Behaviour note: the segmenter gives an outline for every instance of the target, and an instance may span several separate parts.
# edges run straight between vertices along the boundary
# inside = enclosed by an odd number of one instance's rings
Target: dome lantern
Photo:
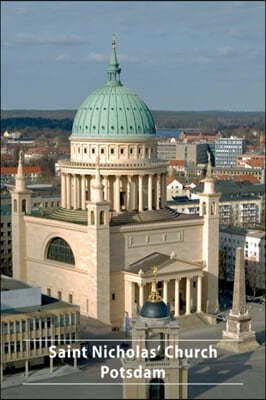
[[[112,47],[112,51],[109,64],[107,70],[107,79],[108,77],[107,85],[116,85],[120,86],[122,85],[120,81],[120,75],[121,69],[118,62],[116,52],[116,45],[115,36],[113,33]]]

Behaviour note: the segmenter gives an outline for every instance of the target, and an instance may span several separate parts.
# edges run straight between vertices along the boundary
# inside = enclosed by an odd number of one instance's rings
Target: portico
[[[174,316],[178,317],[182,314],[189,315],[193,312],[202,313],[202,289],[203,265],[199,263],[195,263],[187,262],[183,260],[173,259],[169,258],[167,265],[158,265],[158,273],[157,277],[158,283],[158,290],[165,304],[167,304]],[[125,309],[131,318],[137,315],[137,310],[141,308],[147,299],[150,291],[153,278],[152,273],[152,268],[145,265],[138,261],[139,270],[137,271],[134,265],[130,266],[124,271],[125,291]]]

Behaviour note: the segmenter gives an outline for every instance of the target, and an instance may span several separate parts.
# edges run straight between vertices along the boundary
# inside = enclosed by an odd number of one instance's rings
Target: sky
[[[121,83],[138,93],[151,110],[195,111],[212,110],[261,111],[265,110],[265,1],[171,1],[145,2],[121,1],[1,1],[1,109],[76,109],[92,91],[104,85],[106,81],[106,69],[111,52],[112,34],[116,35],[118,61],[122,69]]]

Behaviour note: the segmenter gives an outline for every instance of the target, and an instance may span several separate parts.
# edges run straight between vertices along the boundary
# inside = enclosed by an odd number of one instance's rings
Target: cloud
[[[86,61],[104,62],[108,62],[110,58],[110,55],[108,55],[101,53],[89,52],[86,58]],[[130,56],[126,54],[118,54],[118,62],[137,62],[140,60],[136,57]]]
[[[70,55],[64,54],[60,54],[56,56],[55,60],[58,62],[68,62],[72,60],[72,57]]]
[[[100,53],[91,52],[89,53],[88,54],[86,58],[87,61],[92,61],[101,62],[106,61],[108,60],[108,56],[104,54]]]
[[[233,47],[227,46],[219,48],[216,49],[216,55],[220,57],[225,57],[230,56],[235,54],[235,51],[231,48]]]
[[[52,34],[46,35],[48,34],[35,35],[27,33],[18,33],[16,36],[10,39],[9,44],[14,45],[19,44],[23,45],[46,44],[61,44],[68,45],[85,43],[87,41],[81,37],[77,35],[56,34]]]

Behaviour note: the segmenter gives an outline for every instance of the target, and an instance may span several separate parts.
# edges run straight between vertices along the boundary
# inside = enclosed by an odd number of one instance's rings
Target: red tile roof
[[[219,180],[224,180],[228,179],[238,181],[248,181],[253,184],[260,183],[260,182],[257,178],[252,175],[218,175],[214,177],[216,178],[214,179]]]
[[[166,177],[166,184],[168,185],[174,181],[176,179],[172,177]]]
[[[23,170],[25,174],[29,174],[34,173],[41,174],[42,171],[41,170],[40,166],[25,166],[24,165]],[[16,174],[17,172],[17,167],[2,167],[1,170],[1,174],[4,175],[9,175]]]
[[[185,161],[183,160],[170,160],[170,166],[185,166]]]

